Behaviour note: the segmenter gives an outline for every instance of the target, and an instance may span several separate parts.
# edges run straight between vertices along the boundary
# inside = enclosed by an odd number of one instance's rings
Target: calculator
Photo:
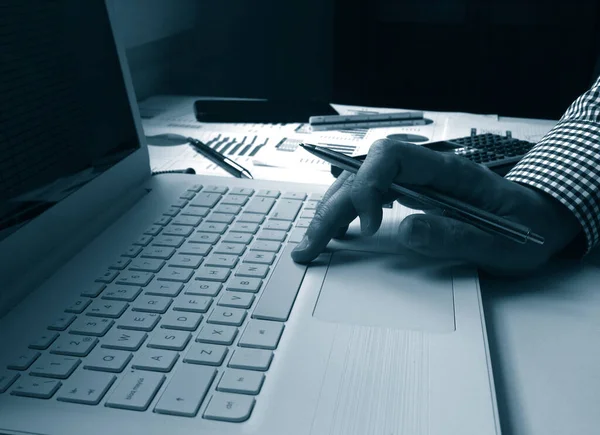
[[[422,146],[436,151],[445,152],[452,152],[457,155],[464,157],[474,162],[488,167],[495,172],[501,175],[505,175],[536,143],[513,138],[508,131],[506,136],[488,133],[484,134],[473,134],[469,136],[443,141],[424,144]]]

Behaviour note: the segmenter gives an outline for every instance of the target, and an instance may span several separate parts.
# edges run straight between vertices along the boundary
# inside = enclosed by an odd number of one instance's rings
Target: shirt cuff
[[[594,121],[562,119],[535,147],[530,150],[516,166],[506,175],[507,179],[542,190],[556,199],[571,210],[582,226],[586,240],[586,253],[599,243],[600,215],[600,124]]]

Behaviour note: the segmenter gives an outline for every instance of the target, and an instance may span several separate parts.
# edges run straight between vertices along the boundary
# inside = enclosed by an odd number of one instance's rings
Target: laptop
[[[0,432],[11,434],[283,434],[427,434],[496,435],[500,432],[478,280],[474,269],[427,260],[393,248],[393,228],[404,208],[385,210],[388,226],[371,239],[360,238],[354,222],[346,240],[331,242],[327,251],[308,266],[293,263],[289,254],[304,233],[327,187],[318,185],[178,174],[152,175],[124,54],[112,32],[109,15],[102,1],[14,2],[3,9],[1,78],[0,143],[1,204],[0,277]]]

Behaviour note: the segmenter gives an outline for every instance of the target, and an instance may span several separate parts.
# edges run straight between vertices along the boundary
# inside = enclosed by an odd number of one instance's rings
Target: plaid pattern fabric
[[[587,252],[600,241],[600,76],[592,88],[575,100],[552,130],[531,150],[523,158],[506,176],[510,180],[537,188],[551,195],[571,210],[579,221],[584,231],[587,243]]]

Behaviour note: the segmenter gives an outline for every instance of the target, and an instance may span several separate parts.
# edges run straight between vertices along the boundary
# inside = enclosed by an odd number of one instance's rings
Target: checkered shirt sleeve
[[[574,213],[581,225],[585,234],[588,251],[598,244],[600,236],[600,77],[590,89],[574,101],[553,129],[543,137],[506,176],[507,179],[542,190],[558,200]]]

